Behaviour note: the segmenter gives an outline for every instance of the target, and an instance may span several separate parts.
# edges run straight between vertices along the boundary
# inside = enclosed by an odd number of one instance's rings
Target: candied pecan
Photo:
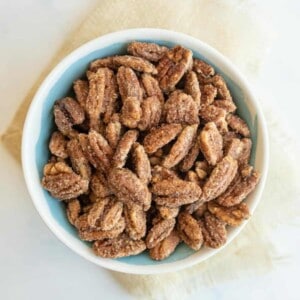
[[[207,84],[211,84],[217,88],[217,98],[220,99],[228,100],[232,100],[229,89],[228,88],[225,81],[222,77],[221,75],[217,74],[215,76],[203,80],[203,83]],[[201,78],[198,77],[201,82]]]
[[[146,235],[146,215],[142,208],[138,205],[133,205],[129,207],[125,205],[124,208],[124,213],[126,225],[126,229],[125,230],[131,239],[136,240],[138,240],[142,238]]]
[[[194,219],[191,215],[186,212],[181,212],[178,217],[177,227],[178,233],[180,237],[184,242],[186,244],[191,248],[194,250],[198,250],[201,248],[203,241],[202,233],[199,225],[196,219]]]
[[[193,212],[193,215],[198,219],[204,216],[204,213],[207,211],[208,207],[207,202],[206,202],[202,204]],[[210,203],[209,201],[208,203]]]
[[[199,177],[195,171],[189,170],[186,174],[186,180],[191,181],[189,182],[193,182],[199,185],[200,185],[201,181],[200,183],[200,179]]]
[[[200,152],[199,145],[197,139],[196,140],[195,138],[194,143],[187,155],[185,156],[180,165],[180,169],[182,172],[186,172],[192,168]]]
[[[249,218],[250,215],[248,207],[246,203],[241,203],[234,206],[228,207],[224,207],[218,204],[214,201],[210,201],[209,203],[208,201],[208,210],[213,214],[219,219],[227,224],[231,226],[239,226],[244,220]]]
[[[249,137],[250,135],[250,131],[245,121],[240,118],[236,115],[233,115],[231,114],[227,116],[227,120],[229,127],[233,129],[236,132],[240,134],[245,137]]]
[[[175,47],[167,51],[158,64],[157,69],[158,74],[157,76],[160,86],[164,92],[168,92],[174,90],[176,85],[180,80],[183,76],[185,72],[189,69],[192,63],[192,51],[188,49],[184,48],[180,46],[175,46]]]
[[[100,133],[98,133],[94,130],[90,130],[90,131],[88,135],[89,146],[87,147],[88,157],[89,160],[94,166],[97,169],[103,170],[104,172],[108,170],[110,166],[111,162],[112,154],[112,150],[107,141]],[[93,158],[91,161],[88,156],[92,156]],[[82,150],[85,152],[85,149]],[[82,142],[81,145],[82,147]]]
[[[145,242],[141,240],[133,240],[123,234],[118,237],[112,239],[100,240],[95,241],[93,245],[93,250],[95,254],[104,258],[117,258],[129,256],[138,254],[144,251],[146,248]]]
[[[203,108],[213,103],[215,98],[217,95],[217,88],[210,84],[207,84],[200,86],[201,96],[201,108]]]
[[[169,208],[171,207],[156,205],[158,206],[156,206],[160,216],[164,219],[169,219],[176,218],[179,212],[179,207]]]
[[[73,88],[76,96],[76,98],[81,107],[85,110],[86,102],[89,91],[89,85],[87,81],[79,79],[80,80],[75,80],[73,84]]]
[[[153,226],[148,233],[146,237],[146,245],[148,249],[154,248],[156,245],[168,236],[169,236],[173,229],[176,223],[174,218],[172,219],[165,219],[160,221]]]
[[[198,141],[201,151],[209,164],[212,165],[216,165],[220,160],[223,156],[223,139],[216,126],[214,122],[208,122],[201,131],[198,138]]]
[[[72,166],[73,170],[78,174],[82,176],[82,178],[89,180],[90,180],[91,174],[91,167],[89,163],[82,150],[82,148],[78,140],[79,139],[71,139],[67,144],[67,150]]]
[[[229,131],[227,132],[222,135],[223,137],[223,141],[224,149],[228,148],[229,144],[233,141],[232,140],[236,138],[236,139],[240,139],[240,136],[236,133],[232,131]]]
[[[141,131],[148,130],[151,128],[155,127],[159,124],[162,112],[162,106],[157,96],[153,96],[147,98],[142,101],[141,106],[142,115],[139,121],[138,126],[138,127]]]
[[[68,157],[67,148],[66,150],[67,142],[67,141],[62,133],[58,131],[55,131],[51,136],[51,138],[49,144],[49,149],[52,154],[60,158],[65,159]]]
[[[50,192],[52,196],[60,200],[65,200],[75,198],[84,193],[88,190],[88,181],[82,178],[74,172],[68,165],[63,162],[59,162],[55,163],[49,163],[45,165],[44,170],[44,176],[42,180],[42,184],[44,188]]]
[[[117,82],[119,87],[119,91],[123,101],[129,97],[134,97],[141,102],[142,98],[142,92],[138,78],[134,71],[130,68],[121,66],[118,70],[117,77]]]
[[[105,57],[107,58],[103,58],[95,60],[96,61],[91,62],[89,69],[91,71],[96,73],[99,68],[103,68],[105,67],[113,69],[116,68],[115,64],[113,62],[113,57]]]
[[[219,99],[215,100],[213,104],[214,104],[214,106],[224,109],[227,113],[231,113],[235,112],[237,108],[236,106],[232,100],[217,100]]]
[[[112,149],[115,149],[121,137],[122,126],[119,120],[110,120],[106,127],[106,133],[105,131],[106,138],[108,142]]]
[[[224,149],[224,155],[230,155],[232,158],[237,159],[239,158],[242,152],[243,148],[243,144],[240,139],[236,138],[234,138],[229,141]]]
[[[247,138],[242,138],[241,141],[243,148],[239,157],[238,160],[241,166],[243,165],[247,165],[249,162],[251,154],[252,143],[251,139]]]
[[[76,220],[77,220],[79,216],[81,211],[81,207],[80,203],[78,199],[73,199],[70,201],[68,201],[66,211],[67,217],[69,222],[73,225],[74,225]]]
[[[96,228],[93,229],[89,228],[85,230],[79,230],[78,232],[80,239],[84,240],[85,241],[97,241],[109,239],[113,239],[117,237],[124,231],[125,227],[125,221],[123,217],[119,219],[119,221],[115,227],[110,230],[103,230]]]
[[[209,167],[207,161],[197,161],[195,164],[195,171],[197,174],[199,178],[200,179],[202,180],[206,178],[208,174],[209,170]]]
[[[160,101],[162,106],[164,103],[164,97],[163,93],[160,88],[159,85],[158,81],[152,76],[149,74],[145,73],[141,75],[141,78],[143,86],[148,97],[156,96]]]
[[[168,48],[154,43],[138,42],[134,42],[130,43],[127,48],[127,52],[132,55],[144,58],[144,59],[155,62],[159,61],[164,55],[168,49]]]
[[[119,169],[112,169],[109,174],[109,178],[108,181],[110,186],[112,190],[119,200],[123,202],[129,206],[129,207],[133,204],[141,205],[146,212],[149,209],[151,204],[151,195],[147,187],[134,173],[127,169],[123,168]]]
[[[159,127],[152,130],[150,132],[144,139],[144,140],[143,144],[146,152],[151,154],[152,153],[156,152],[156,151],[164,146],[174,139],[175,139],[177,135],[181,132],[182,128],[183,127],[179,124],[164,124]]]
[[[237,173],[237,169],[238,165],[236,160],[235,160],[230,156],[225,156],[215,167],[212,171],[209,177],[203,186],[203,190],[202,199],[206,201],[209,201],[219,196],[225,191],[232,181]]]
[[[238,204],[242,201],[253,191],[255,187],[258,183],[260,178],[259,174],[255,171],[253,171],[253,172],[250,176],[243,178],[241,176],[237,176],[233,182],[224,193],[217,198],[217,203],[223,206],[230,207]]]
[[[135,172],[140,179],[143,183],[147,184],[150,182],[151,176],[151,167],[149,159],[146,153],[144,148],[141,144],[137,143],[133,144],[132,158],[135,168]]]
[[[77,101],[69,97],[67,97],[62,99],[55,102],[54,107],[54,114],[55,122],[60,132],[65,135],[72,137],[76,135],[76,131],[73,129],[73,125],[77,125],[82,123],[84,120],[84,112],[82,108]]]
[[[134,130],[128,130],[123,136],[120,140],[115,151],[112,161],[112,167],[115,168],[121,168],[125,165],[127,158],[128,155],[133,145],[136,141],[138,136],[138,131]]]
[[[188,71],[186,75],[184,89],[187,94],[191,95],[193,99],[197,105],[198,108],[200,108],[201,100],[201,92],[200,87],[196,73],[192,71]]]
[[[168,169],[161,166],[155,166],[152,170],[152,176],[151,180],[152,184],[159,182],[162,180],[167,179],[178,179],[178,177],[175,171],[173,170]]]
[[[208,64],[202,60],[194,58],[193,61],[193,71],[194,71],[201,76],[201,77],[206,78],[213,76],[215,73],[215,72],[212,66]]]
[[[214,122],[218,128],[221,133],[224,133],[228,131],[227,123],[225,117],[226,119],[226,114],[227,114],[225,110],[221,108],[217,107],[213,105],[208,105],[200,110],[200,117],[206,122]]]
[[[91,129],[98,131],[100,131],[100,114],[103,110],[104,103],[105,99],[105,89],[107,73],[110,70],[106,68],[99,68],[96,73],[90,72],[88,77],[89,81],[89,90],[86,102],[85,108],[90,122],[89,124]]]
[[[220,220],[210,213],[206,212],[204,215],[203,219],[199,220],[198,222],[201,228],[205,246],[212,248],[218,248],[225,244],[227,237],[226,227],[224,222]]]
[[[142,110],[140,101],[135,97],[127,97],[123,102],[121,113],[121,123],[125,126],[129,128],[135,128],[137,127],[142,116]]]
[[[196,103],[192,97],[180,91],[177,90],[173,92],[165,103],[164,108],[164,118],[167,123],[178,123],[187,125],[198,124],[199,122],[198,112],[198,108]]]
[[[163,166],[167,168],[171,168],[178,164],[187,154],[192,146],[192,144],[195,138],[198,126],[197,124],[190,126],[186,126],[182,131],[178,137],[177,140],[172,147],[169,153],[165,158],[163,162]]]
[[[114,197],[111,197],[108,202],[105,206],[103,213],[100,218],[99,221],[99,227],[103,230],[110,230],[117,226],[118,223],[122,216],[123,208],[123,204],[121,201],[117,201]]]
[[[109,203],[110,199],[110,198],[106,197],[108,198],[102,198],[93,204],[89,211],[87,215],[87,220],[88,228],[91,227],[91,228],[96,227],[97,223],[97,222],[101,217],[107,204]],[[81,224],[79,229],[85,229],[87,228],[82,228],[82,226]],[[103,228],[100,229],[104,230]],[[79,226],[78,223],[77,226]]]
[[[133,56],[129,55],[124,55],[120,56],[114,56],[113,59],[113,63],[118,66],[121,66],[128,67],[136,71],[141,72],[149,73],[153,74],[157,74],[157,71],[154,65],[148,61],[140,57]]]
[[[180,242],[181,240],[176,230],[173,230],[170,234],[169,236],[168,236],[160,242],[154,247],[149,250],[149,254],[152,259],[157,260],[162,260],[170,256],[175,250],[177,246]]]

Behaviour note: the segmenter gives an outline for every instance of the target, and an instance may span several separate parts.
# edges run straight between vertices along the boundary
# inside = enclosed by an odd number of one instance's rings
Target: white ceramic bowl
[[[213,48],[197,39],[181,33],[158,29],[130,29],[109,34],[90,41],[71,53],[56,66],[43,82],[36,94],[29,109],[24,127],[22,145],[22,161],[24,174],[27,186],[35,206],[42,218],[55,235],[65,244],[74,251],[88,260],[100,266],[113,270],[127,273],[146,274],[160,273],[173,271],[188,267],[200,262],[215,254],[223,248],[215,249],[203,248],[196,253],[184,245],[180,245],[168,259],[158,262],[151,260],[146,253],[131,257],[119,259],[105,259],[94,255],[89,244],[82,241],[78,238],[75,230],[67,221],[64,208],[60,202],[52,198],[48,192],[43,189],[41,185],[42,169],[49,157],[48,143],[53,124],[52,109],[54,101],[65,96],[72,87],[72,82],[83,75],[89,63],[97,58],[121,53],[125,51],[127,43],[134,40],[147,41],[152,41],[169,46],[180,44],[192,50],[195,57],[201,58],[214,66],[217,72],[224,76],[238,108],[238,113],[247,121],[253,140],[252,163],[262,176],[260,182],[254,191],[248,196],[247,201],[252,215],[260,199],[266,178],[268,166],[268,139],[266,126],[260,106],[244,76],[233,66],[231,62]],[[229,244],[245,226],[245,221],[241,226],[229,229],[227,242],[225,246]]]

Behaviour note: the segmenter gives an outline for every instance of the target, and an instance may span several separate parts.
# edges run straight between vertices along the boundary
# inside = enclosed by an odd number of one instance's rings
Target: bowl
[[[268,139],[265,121],[259,104],[245,78],[230,61],[213,48],[197,39],[184,34],[166,30],[145,28],[147,29],[132,29],[111,33],[92,40],[74,51],[61,61],[46,78],[38,90],[30,106],[24,126],[22,142],[22,162],[25,180],[34,205],[42,218],[53,233],[66,245],[75,252],[90,261],[105,268],[126,273],[143,274],[150,274],[174,271],[188,267],[203,261],[220,251],[232,241],[246,225],[246,221],[240,226],[236,228],[229,228],[227,244],[218,249],[201,248],[197,253],[181,243],[170,257],[162,261],[154,261],[145,253],[135,256],[117,259],[107,259],[98,257],[93,253],[90,243],[83,242],[79,239],[75,230],[67,220],[63,204],[55,199],[42,187],[41,182],[43,166],[49,158],[48,142],[54,125],[52,110],[54,102],[68,94],[72,86],[72,82],[83,75],[90,62],[101,57],[124,53],[128,43],[134,40],[153,42],[168,46],[180,44],[192,50],[195,57],[204,60],[215,67],[216,71],[222,75],[226,81],[238,108],[238,113],[247,123],[250,129],[253,141],[253,147],[250,161],[261,174],[261,179],[255,190],[248,196],[247,202],[252,215],[261,197],[267,174],[269,154],[268,149]]]

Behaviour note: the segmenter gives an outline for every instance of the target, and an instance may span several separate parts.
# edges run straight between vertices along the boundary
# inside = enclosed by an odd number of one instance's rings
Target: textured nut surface
[[[212,248],[218,248],[225,244],[227,237],[226,227],[224,222],[220,220],[209,212],[204,213],[204,217],[200,220],[198,222],[201,228],[205,246]]]
[[[133,163],[135,168],[135,172],[142,182],[146,184],[146,185],[150,182],[151,178],[151,167],[149,159],[146,153],[144,148],[141,144],[137,143],[135,143],[133,147],[132,155]]]
[[[73,170],[63,162],[59,162],[55,163],[50,163],[44,166],[44,176],[42,179],[42,184],[44,188],[50,192],[52,196],[60,200],[64,200],[76,198],[80,195],[84,193],[88,190],[88,181],[80,177],[80,176],[73,172]]]
[[[227,125],[226,118],[225,120],[227,114],[225,110],[214,105],[209,105],[201,109],[200,114],[201,118],[207,122],[214,122],[218,128],[221,133],[224,133],[228,131],[228,127]]]
[[[245,137],[249,137],[250,135],[250,131],[245,121],[238,117],[238,116],[230,114],[227,118],[228,125],[236,132],[240,134]]]
[[[199,124],[198,109],[197,104],[192,97],[182,92],[178,91],[174,91],[169,98],[165,103],[164,108],[164,116],[166,123],[177,123],[189,125],[195,124]]]
[[[88,81],[79,79],[74,81],[73,86],[74,92],[76,96],[76,99],[82,108],[85,110],[86,102],[89,90],[89,86]]]
[[[55,102],[54,108],[54,116],[55,122],[60,132],[65,135],[72,137],[76,135],[76,131],[73,128],[74,124],[75,125],[81,124],[84,120],[84,112],[82,108],[77,101],[69,97],[67,97]]]
[[[103,172],[96,172],[92,175],[90,185],[91,189],[95,196],[100,198],[104,198],[112,194],[112,192],[109,187],[107,180],[103,174],[101,173]]]
[[[196,73],[192,71],[188,71],[186,75],[184,89],[187,94],[191,95],[191,96],[197,105],[198,108],[200,108],[201,100],[201,92],[199,82]]]
[[[207,106],[213,103],[217,94],[217,88],[210,84],[205,84],[200,87],[201,95],[201,106],[203,110],[206,106]]]
[[[141,240],[133,240],[123,234],[113,239],[100,240],[96,241],[93,245],[93,250],[95,254],[104,258],[117,258],[129,256],[138,254],[144,251],[146,248],[145,242]]]
[[[230,156],[225,156],[216,166],[212,171],[209,177],[205,183],[203,187],[203,193],[202,197],[205,201],[209,201],[221,195],[227,188],[230,184],[234,178],[236,174],[238,165],[236,160],[235,160]]]
[[[113,69],[116,68],[116,67],[113,62],[113,57],[108,57],[104,58],[101,58],[94,61],[90,64],[89,70],[93,72],[98,72],[96,71],[100,68],[104,68],[105,67]]]
[[[177,229],[180,237],[189,247],[195,250],[199,250],[203,242],[203,239],[201,229],[196,219],[194,219],[191,215],[186,212],[181,212],[178,217]]]
[[[147,187],[134,173],[127,169],[123,168],[117,169],[111,169],[109,176],[109,184],[112,190],[119,200],[126,204],[130,207],[132,204],[136,204],[142,206],[145,211],[149,209],[151,204],[151,195]]]
[[[155,224],[150,230],[147,235],[146,240],[146,244],[148,249],[150,249],[154,247],[168,236],[169,236],[173,229],[175,225],[175,219],[164,219]]]
[[[72,225],[74,225],[79,216],[81,211],[81,207],[80,203],[78,199],[74,199],[70,201],[68,201],[67,206],[66,212],[68,220]]]
[[[186,126],[182,131],[178,137],[176,141],[172,147],[169,153],[165,158],[162,165],[167,168],[171,168],[178,164],[188,153],[193,144],[193,142],[195,139],[196,134],[198,126],[197,125],[193,125],[191,126]]]
[[[157,205],[157,209],[159,213],[160,216],[164,219],[169,219],[176,218],[179,212],[179,208],[177,207],[172,208],[170,207]]]
[[[127,158],[128,155],[133,145],[136,141],[138,136],[138,131],[134,130],[128,130],[123,136],[120,140],[115,151],[114,155],[112,159],[112,167],[115,168],[121,168],[125,165]]]
[[[180,169],[182,172],[186,172],[192,168],[200,152],[199,144],[196,138],[194,141],[194,142],[187,155],[185,156],[180,165]]]
[[[170,256],[175,250],[177,246],[180,242],[181,240],[176,230],[173,230],[170,234],[170,235],[160,242],[153,248],[150,249],[149,252],[150,257],[155,260],[162,260]]]
[[[52,135],[49,144],[49,149],[52,154],[60,158],[65,159],[68,157],[67,148],[66,149],[67,143],[67,141],[62,133],[58,131],[54,131]]]
[[[249,218],[250,215],[248,207],[246,203],[241,203],[234,206],[228,207],[224,207],[220,205],[213,201],[209,201],[211,202],[208,202],[208,210],[219,219],[231,226],[239,226],[244,220]]]
[[[155,62],[159,61],[164,55],[168,49],[169,48],[153,43],[137,42],[133,42],[128,45],[127,50],[129,54],[136,56],[141,57],[147,60]]]
[[[164,146],[174,139],[175,139],[177,135],[181,132],[182,128],[183,127],[179,124],[164,124],[159,127],[152,130],[144,139],[143,144],[146,152],[151,154],[152,153],[156,152],[156,151]]]
[[[125,229],[130,238],[134,240],[138,240],[142,238],[146,235],[146,221],[147,221],[145,212],[143,210],[140,206],[136,205],[129,207],[125,205],[124,208],[124,213],[126,225],[126,229]]]
[[[208,64],[202,60],[194,58],[193,61],[193,70],[198,74],[202,76],[200,77],[207,78],[212,76],[216,73],[215,72],[212,66]]]
[[[159,61],[157,68],[158,75],[157,76],[158,80],[163,91],[168,92],[174,90],[176,85],[180,80],[183,76],[185,72],[189,69],[192,64],[192,54],[191,50],[184,48],[180,46],[176,46],[166,52],[164,57]]]
[[[164,98],[162,90],[160,89],[158,81],[152,76],[149,74],[145,73],[143,74],[142,74],[141,78],[143,86],[148,97],[156,96],[160,101],[162,106],[164,103]]]
[[[198,138],[198,141],[201,151],[209,164],[211,165],[215,165],[220,161],[223,156],[223,139],[216,126],[214,122],[210,122],[206,124],[205,125],[203,129],[202,129]]]
[[[108,142],[112,149],[114,149],[116,148],[121,137],[122,126],[119,120],[109,120],[111,121],[107,124],[106,129],[105,135]]]
[[[122,107],[120,120],[123,125],[129,128],[136,128],[138,125],[143,114],[140,101],[135,97],[128,97],[123,101],[123,105]]]

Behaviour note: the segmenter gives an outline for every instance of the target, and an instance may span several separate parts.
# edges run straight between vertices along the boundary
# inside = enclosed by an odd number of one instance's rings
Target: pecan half
[[[135,97],[127,97],[123,102],[120,120],[123,125],[129,128],[136,128],[138,125],[143,114],[140,101]]]
[[[190,67],[192,63],[192,51],[188,49],[184,48],[180,46],[175,46],[175,47],[167,51],[163,57],[159,62],[157,69],[158,74],[157,77],[161,87],[164,92],[168,92],[174,90],[177,83],[178,83],[185,73]]]
[[[201,93],[201,107],[202,109],[211,104],[214,102],[215,98],[217,95],[217,88],[210,84],[205,84],[200,87]]]
[[[178,217],[177,229],[180,237],[188,246],[194,250],[198,250],[201,248],[203,241],[202,233],[199,225],[196,219],[194,219],[191,215],[186,212],[181,212]]]
[[[76,99],[82,108],[85,110],[86,102],[89,91],[89,85],[87,81],[79,79],[79,80],[74,81],[73,86],[74,91],[76,96]]]
[[[62,133],[58,131],[55,131],[51,136],[51,138],[49,144],[49,149],[52,154],[60,158],[65,159],[68,157],[67,149],[67,141]]]
[[[229,127],[230,127],[236,132],[240,134],[245,137],[249,137],[250,135],[250,131],[245,121],[238,117],[238,116],[230,114],[230,115],[227,116],[227,120]]]
[[[181,240],[176,230],[173,230],[170,234],[169,236],[168,236],[156,245],[155,247],[150,249],[149,252],[150,257],[155,260],[162,260],[170,256],[175,250],[177,246],[180,242]]]
[[[155,224],[150,230],[147,235],[146,240],[146,245],[148,249],[154,248],[157,244],[163,240],[168,236],[169,236],[175,225],[175,219],[164,219]]]
[[[63,162],[58,162],[56,163],[49,163],[45,165],[44,170],[44,176],[42,180],[42,184],[44,188],[50,192],[52,196],[60,200],[66,200],[76,198],[80,195],[84,193],[88,190],[88,181],[82,178],[74,172],[68,165]]]
[[[137,143],[136,142],[133,146],[132,157],[135,169],[135,172],[142,182],[146,184],[146,185],[150,182],[151,178],[151,167],[149,159],[146,153],[144,148],[141,144]]]
[[[209,201],[211,202],[208,202],[208,210],[219,219],[227,224],[231,226],[239,226],[244,220],[249,218],[250,215],[248,207],[246,203],[241,203],[237,205],[229,207],[224,207],[220,205],[213,201]]]
[[[91,71],[96,73],[99,68],[103,68],[105,67],[113,69],[116,68],[116,67],[113,61],[113,57],[108,57],[104,58],[101,58],[96,60],[92,62],[91,63],[89,69]]]
[[[199,220],[198,222],[201,228],[205,246],[212,248],[218,248],[225,244],[227,239],[227,235],[225,223],[217,218],[215,216],[208,212],[207,211],[204,215],[203,219]]]
[[[218,197],[217,201],[220,205],[228,207],[233,206],[238,204],[242,201],[253,191],[255,187],[258,183],[260,178],[259,174],[255,171],[253,171],[252,175],[248,176],[249,177],[242,178],[241,176],[237,176],[237,177],[234,181],[223,194],[219,197]]]
[[[128,155],[133,145],[136,141],[138,136],[138,131],[134,130],[128,130],[122,137],[119,142],[115,151],[112,161],[112,167],[115,168],[121,168],[125,165],[127,158]]]
[[[93,193],[96,197],[104,198],[112,194],[112,192],[109,188],[109,186],[107,180],[104,175],[100,172],[98,171],[93,174],[91,178],[90,186]]]
[[[141,106],[142,115],[139,121],[138,126],[138,127],[141,131],[148,130],[151,128],[155,127],[159,124],[162,112],[162,106],[160,101],[157,96],[153,96],[147,98],[142,101]]]
[[[228,127],[227,125],[226,118],[225,120],[227,114],[225,110],[221,108],[217,107],[213,105],[208,105],[200,110],[200,117],[206,122],[214,122],[218,128],[221,133],[224,133],[228,131]]]
[[[129,206],[129,207],[133,204],[141,205],[146,212],[149,209],[151,204],[151,195],[147,187],[134,173],[127,169],[123,168],[119,169],[112,169],[109,174],[108,182],[112,190],[119,200],[123,202]]]
[[[121,137],[122,127],[122,126],[118,119],[111,119],[109,123],[107,124],[106,129],[105,135],[108,142],[112,149],[114,149],[116,148]]]
[[[190,126],[186,126],[178,137],[177,140],[172,147],[169,153],[165,158],[162,165],[167,168],[171,168],[178,164],[188,153],[192,145],[195,138],[198,126],[197,124]]]
[[[214,122],[208,122],[201,131],[198,138],[198,141],[201,151],[209,164],[212,165],[216,165],[220,160],[223,156],[223,139],[216,126]]]
[[[141,78],[143,86],[148,97],[156,96],[160,101],[162,106],[164,103],[164,96],[162,91],[160,88],[158,81],[152,76],[149,74],[145,73],[141,75]]]
[[[66,211],[67,217],[69,222],[73,225],[74,225],[79,216],[81,211],[81,207],[80,203],[78,199],[74,199],[70,201],[68,201]]]
[[[120,236],[113,239],[101,240],[94,242],[93,246],[93,250],[95,254],[104,258],[117,258],[129,256],[138,254],[144,251],[146,248],[145,242],[141,240],[132,240],[124,234]]]
[[[198,143],[197,138],[196,140],[195,138],[194,143],[187,155],[185,156],[180,165],[180,169],[182,172],[186,172],[192,168],[200,152],[199,144]]]
[[[198,109],[197,104],[190,95],[189,95],[177,90],[173,92],[165,103],[164,108],[164,118],[167,123],[177,123],[189,125],[195,124],[199,124]]]
[[[153,74],[157,74],[157,70],[156,70],[155,66],[148,61],[140,57],[133,56],[129,55],[124,55],[120,56],[115,56],[113,57],[113,61],[114,65],[119,66],[123,66],[128,67],[136,71],[141,72],[149,73]]]
[[[201,77],[206,78],[212,77],[215,73],[215,71],[212,66],[208,64],[202,60],[194,58],[193,61],[193,71],[194,71],[201,76]]]
[[[193,99],[197,105],[198,108],[200,108],[201,100],[201,92],[200,87],[196,73],[192,71],[188,71],[186,75],[184,89],[187,94],[191,95]]]
[[[231,113],[235,112],[237,108],[233,101],[231,100],[217,100],[213,102],[214,106],[224,109],[227,113]]]
[[[93,228],[93,227],[97,227],[97,222],[101,217],[107,204],[109,203],[110,199],[110,198],[106,197],[108,198],[102,198],[98,200],[98,201],[94,203],[87,214],[87,228],[81,226],[83,225],[78,225],[81,230],[84,229],[86,229],[90,227]],[[103,228],[100,229],[104,230]]]
[[[76,132],[73,128],[74,124],[75,125],[81,124],[84,120],[84,112],[82,108],[77,101],[69,97],[67,97],[55,102],[54,109],[54,114],[55,122],[58,128],[61,133],[67,136],[72,137],[76,136]]]
[[[237,169],[238,165],[236,160],[235,160],[230,156],[225,156],[216,166],[212,171],[209,177],[203,186],[203,190],[202,199],[206,201],[209,201],[219,196],[225,191],[232,181],[237,173]]]
[[[135,56],[141,57],[147,60],[155,62],[159,61],[164,55],[168,49],[169,48],[153,43],[137,42],[133,42],[129,44],[127,48],[127,52]]]
[[[144,139],[143,144],[146,152],[151,154],[152,153],[156,152],[156,151],[164,146],[174,139],[175,139],[177,135],[181,132],[182,128],[183,127],[179,124],[164,124],[159,127],[152,130]]]
[[[125,205],[124,208],[124,213],[126,225],[126,229],[125,229],[130,238],[134,240],[138,240],[142,238],[146,235],[146,215],[142,208],[140,206],[136,205],[129,207]]]
[[[89,180],[90,180],[91,174],[91,167],[88,161],[83,152],[80,144],[78,140],[79,139],[71,139],[67,144],[67,149],[68,153],[72,166],[73,170],[78,174],[82,176],[82,178]]]

